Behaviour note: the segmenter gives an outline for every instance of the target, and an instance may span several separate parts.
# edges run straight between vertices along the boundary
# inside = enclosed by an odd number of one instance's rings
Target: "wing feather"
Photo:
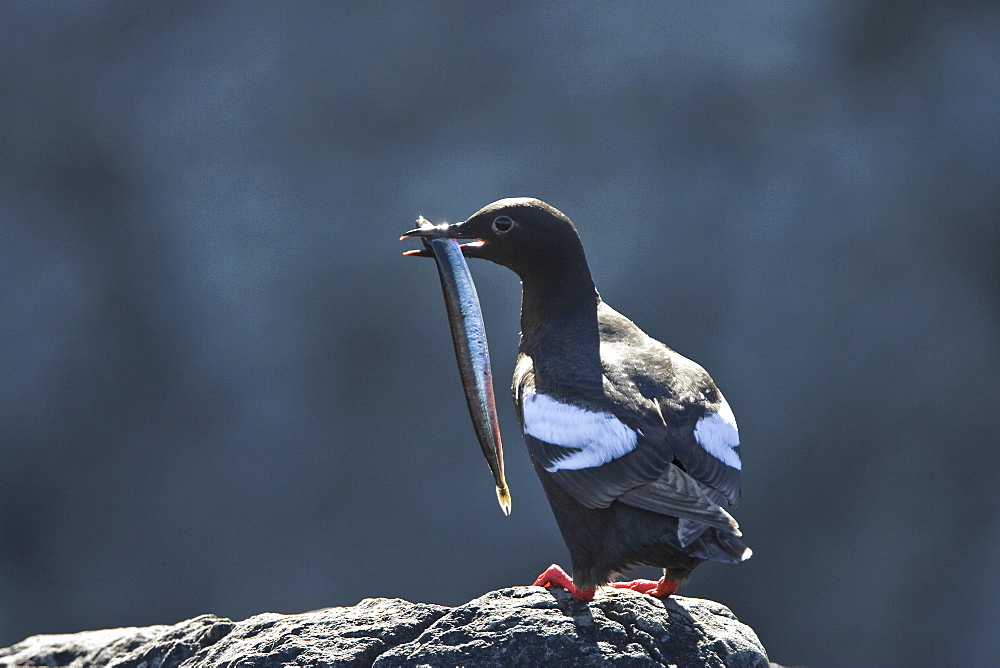
[[[615,501],[680,518],[678,537],[686,545],[696,540],[708,526],[739,536],[734,518],[719,506],[727,501],[732,505],[739,499],[741,471],[709,453],[694,436],[698,421],[722,410],[725,401],[708,374],[700,366],[644,334],[633,323],[602,303],[601,338],[602,383],[583,383],[573,387],[578,395],[571,398],[561,397],[589,410],[614,412],[615,417],[637,433],[636,447],[627,453],[595,467],[549,471],[552,478],[580,503],[590,508],[606,507]],[[513,392],[517,411],[524,430],[523,403],[526,393],[537,391],[531,357],[521,353],[515,373]],[[524,434],[530,454],[547,467],[571,450]],[[738,458],[738,446],[731,449]]]

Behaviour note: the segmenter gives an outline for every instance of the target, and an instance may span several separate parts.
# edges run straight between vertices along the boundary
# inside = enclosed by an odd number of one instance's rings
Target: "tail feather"
[[[735,534],[711,527],[684,549],[686,553],[692,556],[711,561],[726,563],[737,563],[749,559],[753,551]]]

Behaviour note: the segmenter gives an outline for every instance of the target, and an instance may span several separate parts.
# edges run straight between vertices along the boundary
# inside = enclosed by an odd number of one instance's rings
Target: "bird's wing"
[[[734,416],[724,397],[716,389],[714,394],[717,398],[703,404],[698,418],[682,432],[673,444],[675,461],[686,473],[706,487],[706,493],[720,504],[724,500],[735,506],[740,499],[742,462],[740,456],[738,430]],[[663,411],[662,400],[657,400]]]
[[[706,524],[722,529],[737,536],[741,535],[735,519],[706,494],[703,486],[676,466],[670,465],[665,474],[656,480],[628,491],[619,497],[619,501],[629,505],[691,521],[679,523],[678,537],[682,546],[688,545],[703,532]]]
[[[622,315],[621,321],[602,319],[602,389],[593,384],[574,387],[575,396],[557,399],[536,388],[530,358],[523,357],[515,374],[514,397],[526,443],[534,459],[574,498],[588,507],[607,507],[613,500],[679,517],[734,528],[731,517],[718,506],[726,500],[734,504],[739,498],[741,464],[738,449],[738,434],[731,410],[707,373],[699,366],[645,335]]]
[[[629,406],[625,421],[646,435],[652,447],[672,454],[671,462],[700,484],[708,497],[721,504],[724,500],[735,506],[740,496],[742,462],[740,458],[738,428],[731,408],[706,371],[700,366],[647,335],[628,319],[602,303],[601,333],[606,395],[617,396],[615,404]]]
[[[514,373],[513,396],[523,435],[532,458],[579,502],[591,508],[606,507],[624,492],[657,479],[666,471],[672,459],[672,453],[647,444],[644,435],[611,413],[600,409],[598,399],[604,402],[603,392],[599,389],[600,381],[563,387],[558,400],[550,387],[536,388],[534,362],[530,356],[521,354]],[[561,394],[574,394],[572,402]],[[592,386],[588,393],[584,385]]]

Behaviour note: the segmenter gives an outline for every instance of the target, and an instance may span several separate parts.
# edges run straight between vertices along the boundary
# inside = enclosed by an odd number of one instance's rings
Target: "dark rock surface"
[[[605,590],[589,605],[575,600],[565,590],[518,587],[491,592],[456,608],[391,599],[367,599],[352,607],[331,608],[295,615],[264,613],[238,623],[206,614],[174,625],[34,636],[0,651],[0,666],[114,666],[120,668],[163,668],[173,666],[277,667],[282,666],[613,666],[768,667],[767,655],[752,629],[738,621],[726,606],[710,601],[679,596],[663,601],[629,591]]]

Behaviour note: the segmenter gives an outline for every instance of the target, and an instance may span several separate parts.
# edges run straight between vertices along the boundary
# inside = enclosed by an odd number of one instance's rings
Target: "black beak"
[[[444,223],[436,225],[432,224],[421,217],[417,222],[422,224],[418,227],[411,230],[403,234],[399,240],[414,237],[437,238],[441,237],[450,238],[459,238],[455,231],[460,224],[451,225]]]
[[[435,238],[469,239],[468,243],[460,244],[460,248],[464,249],[482,246],[485,242],[480,239],[463,234],[462,227],[465,223],[445,224],[434,225],[422,217],[417,218],[418,227],[407,232],[400,236],[400,240],[408,238],[420,238],[424,240],[424,248],[407,251],[402,254],[421,257],[435,257],[427,246],[427,240]]]

